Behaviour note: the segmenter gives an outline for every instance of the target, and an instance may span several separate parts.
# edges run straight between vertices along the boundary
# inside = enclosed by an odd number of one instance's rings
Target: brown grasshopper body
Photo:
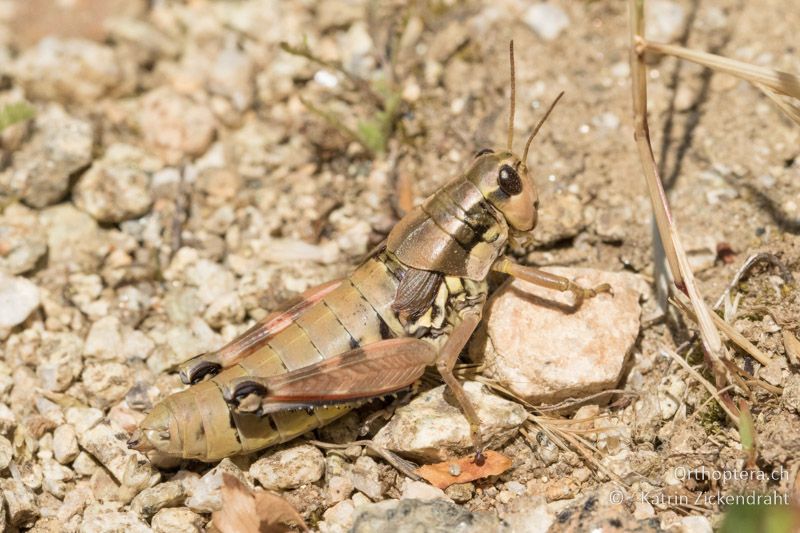
[[[435,365],[469,420],[476,451],[482,450],[479,421],[471,403],[452,372],[456,359],[480,320],[488,294],[487,277],[492,269],[562,291],[571,290],[579,300],[609,288],[582,289],[568,280],[515,264],[502,256],[510,234],[523,234],[534,229],[537,217],[538,196],[525,162],[530,143],[552,107],[528,139],[522,159],[511,152],[511,130],[507,150],[481,150],[466,173],[449,182],[397,223],[382,246],[344,280],[327,284],[308,292],[300,303],[259,323],[219,351],[197,357],[184,364],[180,376],[191,388],[168,397],[149,414],[129,444],[140,450],[156,449],[168,455],[211,461],[284,442],[341,416],[356,402],[405,389],[419,379],[427,366]]]

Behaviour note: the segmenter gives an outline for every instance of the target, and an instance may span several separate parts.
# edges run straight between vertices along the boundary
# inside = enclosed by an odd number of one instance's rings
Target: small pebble
[[[22,53],[13,66],[13,70],[16,80],[23,85],[30,96],[46,101],[53,100],[91,104],[96,102],[113,89],[121,89],[125,76],[120,60],[109,47],[83,39],[62,39],[54,37],[44,37],[36,46],[29,48]]]
[[[321,478],[325,470],[325,460],[323,455],[316,447],[309,445],[298,445],[266,455],[251,465],[249,472],[263,487],[272,490],[282,490],[299,487],[302,485],[316,482]]]
[[[401,492],[401,499],[431,500],[441,498],[447,498],[447,496],[443,490],[421,481],[415,481],[406,479]]]
[[[81,354],[84,349],[84,344],[80,337],[71,333],[60,332],[45,335],[42,340],[39,363],[36,370],[44,389],[55,392],[64,392],[80,374],[83,368]]]
[[[200,515],[185,507],[177,507],[175,508],[165,508],[158,511],[152,518],[151,525],[155,533],[201,533],[206,520]]]
[[[535,3],[523,14],[523,20],[538,36],[546,41],[551,41],[557,38],[570,24],[569,16],[558,6],[551,2]]]
[[[592,269],[548,268],[548,272],[565,277],[585,287],[594,287],[607,282],[615,294],[601,294],[585,301],[577,311],[567,312],[573,301],[572,295],[549,290],[516,280],[500,288],[493,296],[476,337],[487,341],[470,344],[470,356],[477,361],[485,361],[488,373],[505,387],[531,402],[552,404],[568,398],[583,397],[617,385],[623,374],[625,361],[639,334],[641,309],[640,298],[650,292],[647,284],[637,275],[619,272],[606,272]],[[510,316],[518,317],[513,322],[506,319]]]
[[[248,486],[252,486],[246,479],[244,473],[229,459],[223,459],[219,464],[198,479],[191,477],[182,480],[186,487],[186,492],[190,495],[185,504],[188,508],[197,513],[209,513],[220,509],[222,505],[221,490],[223,473],[231,474]]]
[[[367,456],[361,456],[356,461],[352,473],[352,479],[355,489],[365,494],[373,500],[379,500],[384,492],[384,488],[380,480],[380,471],[375,460]]]
[[[73,462],[77,457],[80,452],[77,439],[77,435],[73,426],[69,424],[64,424],[57,427],[53,433],[53,454],[55,459],[62,464],[68,464]]]
[[[138,121],[146,144],[162,156],[163,161],[169,164],[176,164],[185,156],[197,156],[206,151],[214,138],[216,127],[214,116],[206,107],[195,103],[187,97],[179,94],[166,87],[162,87],[149,92],[144,96],[138,109]]]
[[[681,4],[671,0],[652,0],[647,2],[645,10],[646,24],[646,37],[654,41],[667,42],[675,41],[680,38],[684,30],[686,15],[685,10]]]
[[[445,495],[457,503],[465,503],[473,498],[475,491],[474,483],[458,483],[448,486],[444,491]]]
[[[135,496],[131,503],[131,509],[142,517],[150,517],[163,508],[175,506],[181,503],[184,499],[186,494],[183,484],[179,481],[169,481],[145,489]]]
[[[5,470],[9,465],[13,457],[13,449],[11,443],[6,437],[0,436],[0,470]]]
[[[116,481],[125,487],[132,489],[138,492],[157,483],[160,478],[160,473],[147,461],[143,460],[143,456],[139,452],[128,449],[126,442],[128,436],[116,431],[106,424],[99,424],[85,432],[78,432],[78,439],[81,447],[87,451],[104,466],[114,477]]]
[[[9,175],[10,183],[3,184],[3,174],[0,174],[0,190],[7,187],[31,206],[41,208],[59,201],[67,194],[73,174],[91,163],[94,143],[94,129],[91,123],[68,115],[60,106],[51,105],[35,119],[34,135],[15,154],[11,171]],[[40,88],[44,83],[35,85]]]
[[[796,374],[792,374],[788,379],[782,393],[782,402],[789,408],[800,414],[800,375]]]
[[[86,509],[80,529],[80,533],[110,533],[115,532],[136,533],[152,533],[152,529],[132,511],[118,511],[111,508],[105,507],[101,504],[92,504]]]
[[[150,187],[150,175],[160,166],[158,161],[148,157],[145,152],[135,147],[127,145],[115,144],[108,148],[103,158],[95,161],[89,170],[85,172],[74,188],[73,199],[76,205],[101,223],[116,223],[142,216],[148,212],[153,202]]]
[[[11,328],[20,324],[40,305],[40,292],[38,287],[26,278],[10,276],[0,271],[0,330]]]
[[[20,527],[25,527],[33,524],[40,514],[37,503],[35,494],[23,483],[15,479],[2,479],[0,483],[8,514],[8,523],[13,526]]]

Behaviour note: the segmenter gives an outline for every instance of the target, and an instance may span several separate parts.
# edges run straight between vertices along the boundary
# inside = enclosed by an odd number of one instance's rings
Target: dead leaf
[[[422,466],[414,472],[439,489],[444,489],[453,484],[464,483],[479,479],[501,474],[510,468],[512,464],[512,460],[500,453],[492,451],[484,451],[485,461],[481,466],[476,463],[474,454],[461,458],[444,462]]]
[[[295,531],[293,525],[303,531],[309,531],[302,518],[289,502],[277,494],[264,491],[252,491],[235,476],[225,473],[223,477],[222,492],[222,507],[220,511],[214,512],[212,516],[214,525],[221,533],[284,533]]]

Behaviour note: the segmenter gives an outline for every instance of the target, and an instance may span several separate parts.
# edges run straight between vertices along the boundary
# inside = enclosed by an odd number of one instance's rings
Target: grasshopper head
[[[494,151],[490,149],[480,150],[465,177],[476,186],[487,201],[503,215],[511,228],[520,232],[528,232],[534,228],[537,221],[538,195],[534,182],[529,176],[527,166],[519,157],[507,151]]]
[[[527,161],[529,149],[534,138],[562,96],[563,92],[557,96],[533,130],[527,140],[521,159],[512,152],[513,138],[514,95],[513,56],[513,42],[511,48],[512,80],[512,103],[510,112],[508,146],[507,150],[495,151],[487,148],[479,151],[473,164],[467,174],[467,179],[477,186],[484,197],[498,210],[502,213],[511,228],[520,232],[529,232],[536,226],[538,211],[538,192],[528,172]]]

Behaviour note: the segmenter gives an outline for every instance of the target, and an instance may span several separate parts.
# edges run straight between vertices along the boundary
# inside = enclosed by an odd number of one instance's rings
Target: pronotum
[[[503,254],[510,236],[532,232],[537,222],[538,196],[526,162],[530,144],[561,95],[554,101],[527,140],[521,159],[513,151],[514,85],[513,42],[510,46],[511,92],[507,148],[480,150],[468,170],[436,191],[397,223],[386,239],[348,278],[327,283],[305,293],[297,304],[267,317],[218,351],[198,356],[181,365],[181,379],[192,387],[172,395],[154,407],[128,443],[140,451],[155,450],[167,455],[211,461],[284,442],[341,416],[355,402],[402,390],[419,379],[427,366],[435,366],[459,404],[470,425],[473,445],[479,456],[483,448],[477,412],[453,373],[454,363],[480,321],[488,293],[487,275],[494,270],[549,288],[574,293],[576,306],[585,298],[610,289],[606,284],[587,290],[567,279],[515,263]]]

